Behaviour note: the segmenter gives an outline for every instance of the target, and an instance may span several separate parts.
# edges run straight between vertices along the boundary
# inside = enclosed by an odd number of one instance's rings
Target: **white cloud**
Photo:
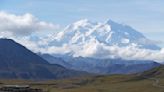
[[[146,60],[154,60],[161,63],[162,62],[164,62],[164,49],[158,50],[154,50],[142,49],[137,47],[133,45],[131,45],[124,47],[119,47],[115,45],[116,46],[108,46],[102,43],[100,43],[97,41],[91,41],[93,42],[87,43],[84,45],[83,44],[83,48],[79,48],[77,51],[77,47],[75,51],[74,49],[75,54],[73,55],[76,57],[80,56],[87,57],[97,58],[101,59],[108,58],[118,58],[129,59]]]
[[[64,54],[69,53],[74,57],[80,57],[78,56],[87,57],[96,58],[100,59],[109,58],[121,58],[129,60],[152,60],[156,61],[160,63],[163,63],[164,61],[164,48],[160,50],[153,50],[143,49],[139,48],[134,45],[130,45],[125,47],[119,47],[115,45],[113,46],[108,46],[104,44],[99,42],[95,39],[93,39],[83,44],[78,45],[76,44],[65,44],[61,46],[48,46],[45,48],[40,48],[40,50],[42,53],[59,54]],[[31,48],[34,49],[36,48]]]
[[[1,11],[0,12],[0,33],[1,33],[0,35],[1,37],[5,36],[3,37],[8,37],[8,34],[15,36],[26,36],[31,34],[35,32],[39,32],[44,31],[53,30],[59,28],[59,25],[55,25],[51,23],[49,23],[42,21],[38,20],[37,18],[32,15],[28,13],[27,13],[23,15],[17,15],[8,13]]]

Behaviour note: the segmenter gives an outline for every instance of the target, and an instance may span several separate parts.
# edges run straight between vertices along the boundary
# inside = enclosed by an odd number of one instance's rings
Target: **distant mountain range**
[[[58,64],[63,66],[69,69],[72,69],[80,71],[84,71],[92,73],[101,74],[129,74],[141,72],[151,69],[155,67],[160,66],[160,64],[155,62],[156,61],[144,60],[131,60],[115,59],[100,59],[86,58],[82,57],[72,58],[67,58],[64,60],[63,60],[60,58],[54,57],[50,55],[46,54],[40,55],[42,57],[46,60],[50,62],[52,64]]]
[[[43,59],[39,56],[27,49],[23,46],[10,39],[0,39],[0,78],[3,79],[18,79],[16,78],[23,79],[51,79],[66,78],[78,76],[86,74],[84,73],[86,72],[81,72],[67,69],[60,65],[56,64],[50,64],[45,60]]]

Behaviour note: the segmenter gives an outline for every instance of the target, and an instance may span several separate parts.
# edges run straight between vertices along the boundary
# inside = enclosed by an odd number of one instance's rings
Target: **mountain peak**
[[[81,20],[74,22],[76,23],[73,23],[79,25],[77,24],[81,25],[79,24],[84,24],[90,22],[88,19],[81,19]]]
[[[112,21],[114,20],[109,19],[105,22],[108,24],[115,24],[117,22]]]
[[[11,39],[4,38],[0,38],[0,42],[4,41],[5,42],[13,42],[14,44],[15,41]]]
[[[77,21],[74,23],[68,26],[67,25],[67,30],[68,28],[72,29],[73,28],[75,30],[82,28],[88,28],[93,27],[91,26],[98,24],[96,23],[95,23],[91,21],[90,21],[87,19],[82,19],[78,21]]]

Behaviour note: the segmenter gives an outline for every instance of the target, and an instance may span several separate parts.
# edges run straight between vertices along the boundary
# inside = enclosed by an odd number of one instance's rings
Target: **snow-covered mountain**
[[[141,72],[150,69],[159,65],[149,58],[150,57],[155,55],[148,51],[158,50],[161,48],[157,46],[148,39],[141,33],[137,31],[131,27],[126,25],[117,23],[110,20],[104,23],[98,23],[92,22],[86,19],[84,19],[76,22],[67,26],[64,30],[52,36],[50,36],[47,43],[49,48],[47,51],[49,51],[51,55],[56,56],[54,57],[59,57],[65,61],[66,62],[62,65],[68,68],[72,69],[85,71],[93,73],[110,74],[131,73]],[[43,58],[54,64],[58,64],[59,63],[52,59],[51,57],[51,62],[48,56],[43,57]],[[68,66],[66,64],[67,62]]]
[[[104,23],[95,23],[90,21],[86,19],[75,22],[75,23],[72,24],[67,26],[64,30],[55,35],[54,40],[50,43],[53,44],[58,44],[59,46],[65,44],[73,44],[80,45],[88,43],[93,41],[93,40],[106,45],[111,46],[115,45],[120,47],[125,46],[130,46],[128,45],[136,46],[140,48],[149,49],[155,50],[160,49],[160,48],[151,42],[152,41],[148,39],[143,35],[139,32],[136,31],[136,30],[129,26],[122,24],[117,23],[110,20]]]
[[[38,47],[44,48],[43,49],[42,53],[46,53],[57,56],[65,57],[69,56],[74,57],[89,57],[99,59],[118,58],[134,60],[136,59],[143,60],[153,60],[161,62],[163,62],[163,58],[162,56],[163,50],[154,43],[143,35],[143,34],[137,31],[128,25],[122,24],[117,23],[111,20],[106,21],[108,22],[100,23],[92,22],[86,19],[85,19],[78,21],[69,25],[64,29],[50,36],[46,39],[45,39],[38,43],[44,44]]]

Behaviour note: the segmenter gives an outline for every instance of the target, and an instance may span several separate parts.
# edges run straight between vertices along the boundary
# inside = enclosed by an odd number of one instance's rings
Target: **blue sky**
[[[149,38],[153,40],[159,41],[163,44],[159,44],[164,47],[164,44],[161,42],[164,42],[164,12],[164,1],[162,0],[0,0],[0,9],[1,11],[5,11],[10,13],[19,14],[30,13],[42,20],[50,22],[64,26],[69,24],[80,19],[82,19],[86,18],[92,21],[99,21],[101,22],[110,19],[114,20],[114,21],[130,25],[139,31],[143,33]]]

